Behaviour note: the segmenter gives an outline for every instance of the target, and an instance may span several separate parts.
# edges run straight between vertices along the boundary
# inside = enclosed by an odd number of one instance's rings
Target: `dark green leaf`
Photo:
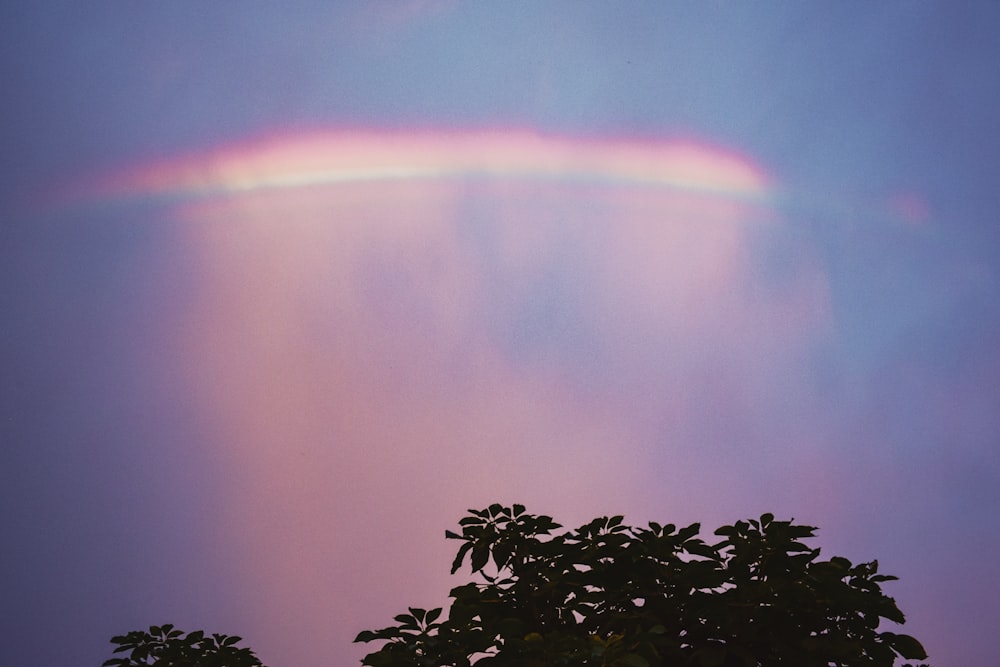
[[[473,546],[473,542],[466,542],[460,547],[451,567],[451,574],[455,574],[461,566],[466,554]]]
[[[635,653],[627,653],[614,663],[623,667],[649,667],[648,661],[640,655]]]
[[[452,588],[449,594],[450,597],[458,599],[474,597],[478,595],[479,591],[477,585],[474,583],[470,583],[461,586]]]
[[[813,537],[817,528],[810,526],[788,526],[788,536],[797,539],[802,538]]]
[[[883,597],[883,604],[880,613],[881,616],[899,624],[905,623],[905,617],[891,598]]]
[[[832,557],[828,562],[836,567],[845,571],[851,569],[851,563],[848,559],[841,557]]]
[[[716,558],[718,554],[717,550],[713,547],[705,544],[698,540],[689,540],[684,545],[685,550],[689,553],[711,559]]]
[[[483,545],[477,545],[472,549],[471,564],[472,572],[480,572],[489,560],[489,551],[487,547]]]
[[[694,536],[698,534],[700,530],[700,523],[694,523],[678,531],[677,538],[682,541],[685,541]]]
[[[911,636],[903,634],[897,634],[892,637],[889,643],[896,652],[904,659],[922,660],[928,657],[924,648],[918,640]]]

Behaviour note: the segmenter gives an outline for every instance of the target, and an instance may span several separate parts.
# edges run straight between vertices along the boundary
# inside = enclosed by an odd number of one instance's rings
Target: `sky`
[[[469,509],[519,502],[570,527],[617,513],[633,524],[702,522],[706,530],[766,512],[819,527],[815,546],[901,577],[885,586],[938,667],[994,663],[1000,601],[993,590],[1000,510],[1000,55],[1000,7],[991,2],[570,2],[200,3],[4,3],[0,8],[0,615],[0,644],[10,665],[96,665],[111,655],[110,636],[160,623],[240,635],[270,667],[355,666],[368,647],[350,643],[359,630],[383,627],[408,606],[439,607],[463,577],[447,575],[454,549],[443,537]]]

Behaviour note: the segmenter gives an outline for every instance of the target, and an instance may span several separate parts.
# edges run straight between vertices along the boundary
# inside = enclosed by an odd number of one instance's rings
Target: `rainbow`
[[[526,131],[434,132],[390,132],[337,130],[268,137],[172,160],[158,161],[103,177],[89,187],[89,196],[97,199],[229,197],[251,192],[403,181],[473,179],[580,184],[591,186],[631,186],[657,189],[743,202],[765,204],[771,202],[771,180],[761,168],[736,153],[691,140],[661,141],[633,141],[552,137]]]

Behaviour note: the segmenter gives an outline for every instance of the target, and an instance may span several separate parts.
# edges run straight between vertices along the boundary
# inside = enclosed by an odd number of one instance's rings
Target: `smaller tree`
[[[881,592],[880,584],[896,578],[879,573],[877,561],[855,564],[842,557],[819,559],[820,550],[800,541],[814,536],[815,528],[777,520],[770,514],[716,529],[720,540],[712,544],[699,539],[700,524],[679,528],[650,522],[647,527],[624,526],[621,516],[599,518],[573,531],[554,532],[562,527],[547,516],[527,514],[524,507],[495,504],[461,519],[461,534],[446,530],[446,537],[460,542],[452,567],[452,575],[468,560],[478,580],[452,589],[448,617],[441,621],[443,610],[414,608],[395,617],[397,625],[358,634],[356,642],[383,641],[382,646],[361,661],[371,667],[891,667],[898,658],[924,660],[926,651],[914,637],[879,629],[882,619],[901,624],[905,620],[894,600]]]
[[[102,667],[265,667],[249,648],[235,646],[241,641],[242,637],[219,634],[207,635],[201,630],[188,633],[175,629],[172,624],[150,626],[149,631],[132,631],[125,635],[112,637],[111,642],[118,645],[114,653],[130,652],[127,657],[112,658],[103,662]]]

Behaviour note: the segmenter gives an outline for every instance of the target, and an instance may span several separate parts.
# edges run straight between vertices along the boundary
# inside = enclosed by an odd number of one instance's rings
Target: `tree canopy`
[[[473,511],[459,522],[461,534],[446,530],[446,537],[460,542],[451,570],[454,575],[467,561],[475,580],[452,589],[450,610],[413,608],[395,617],[396,625],[358,634],[356,642],[384,642],[361,661],[370,667],[542,667],[554,666],[649,667],[892,667],[897,659],[922,660],[928,657],[920,643],[911,636],[880,629],[884,620],[902,625],[904,617],[893,599],[882,592],[880,584],[897,578],[879,573],[877,560],[855,564],[842,557],[820,559],[820,550],[802,542],[813,537],[817,528],[776,519],[770,514],[718,528],[714,544],[701,540],[699,523],[681,527],[650,522],[645,528],[625,525],[621,516],[600,517],[574,530],[565,530],[549,516],[529,514],[522,505],[496,505]]]
[[[243,639],[238,636],[229,636],[221,634],[208,634],[200,630],[187,633],[176,629],[170,624],[149,627],[148,631],[132,631],[125,635],[112,637],[111,642],[117,645],[113,653],[128,653],[128,655],[106,660],[101,667],[265,667],[249,648],[235,646]]]

